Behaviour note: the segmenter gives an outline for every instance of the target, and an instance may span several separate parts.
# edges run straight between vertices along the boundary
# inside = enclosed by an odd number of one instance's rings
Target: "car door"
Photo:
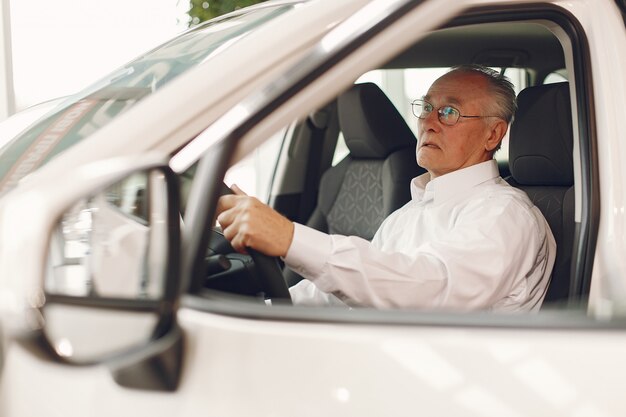
[[[419,412],[448,415],[611,415],[622,408],[620,381],[626,366],[621,353],[624,343],[623,320],[618,317],[601,320],[582,309],[551,311],[532,316],[433,312],[326,309],[266,305],[261,302],[217,293],[194,292],[180,297],[176,319],[184,335],[179,382],[169,391],[124,387],[110,374],[108,361],[79,367],[52,361],[20,345],[11,346],[2,381],[2,403],[8,415],[56,414],[105,415],[113,414],[178,415],[414,415]],[[440,2],[374,1],[322,40],[314,52],[281,77],[244,101],[216,127],[176,154],[168,164],[181,173],[199,160],[200,177],[194,178],[184,225],[183,273],[168,277],[182,281],[191,280],[206,253],[204,232],[213,224],[212,211],[226,166],[246,154],[271,133],[334,97],[361,73],[384,62],[429,31],[461,13],[469,5],[477,7],[470,12],[499,16],[506,22],[511,9],[486,3],[458,2],[442,8]],[[588,6],[568,10],[569,16],[577,25],[578,36],[595,26],[582,17]],[[116,360],[132,362],[134,356],[121,354]],[[591,92],[582,87],[576,93],[588,99]],[[605,38],[591,38],[591,47]],[[534,5],[514,11],[534,11]],[[581,195],[581,205],[593,196]],[[577,74],[588,81],[592,74]],[[246,117],[231,118],[235,113]]]
[[[625,362],[617,353],[624,336],[617,321],[603,322],[585,311],[589,286],[576,290],[575,301],[583,303],[582,308],[572,305],[561,310],[543,312],[535,316],[495,316],[487,314],[447,315],[409,312],[335,311],[308,309],[257,309],[253,304],[239,303],[226,297],[193,294],[185,298],[179,317],[185,317],[191,333],[204,340],[215,338],[239,347],[219,365],[206,357],[206,366],[212,363],[222,371],[222,380],[231,382],[212,387],[217,397],[231,398],[240,394],[253,401],[254,405],[224,403],[221,411],[236,410],[242,414],[253,413],[306,414],[307,410],[339,416],[343,412],[372,415],[387,414],[412,415],[420,411],[444,415],[561,415],[594,413],[611,415],[622,406],[618,393],[612,390],[611,383],[591,387],[587,382],[597,366],[605,368],[602,374],[612,381],[619,377]],[[575,42],[575,33],[581,34],[580,20],[559,19],[565,15],[549,7],[500,9],[496,6],[473,9],[465,16],[481,17],[471,22],[477,23],[490,14],[506,21],[514,14],[521,20],[547,19],[558,24],[563,31],[556,30],[564,46],[575,49],[567,58],[570,71],[576,69],[577,77],[570,78],[576,105],[577,152],[582,154],[575,163],[588,166],[577,172],[583,178],[578,184],[577,195],[583,211],[599,209],[598,196],[588,186],[593,180],[596,161],[586,148],[597,139],[589,123],[589,103],[595,91],[587,68],[572,64],[573,59],[593,65],[588,44]],[[579,244],[593,251],[583,240],[595,240],[596,221],[577,212],[578,227],[588,228],[590,235],[581,234]],[[591,282],[591,259],[587,258],[576,268],[583,281]],[[293,400],[276,401],[276,391],[293,393]],[[372,55],[376,40],[362,47]],[[238,382],[244,380],[248,389],[241,394]],[[604,352],[613,358],[595,356],[592,352]],[[272,374],[271,383],[263,384],[265,376]],[[237,366],[237,375],[228,374],[232,366]],[[350,74],[354,80],[361,73],[356,69]],[[229,325],[218,325],[226,319]]]

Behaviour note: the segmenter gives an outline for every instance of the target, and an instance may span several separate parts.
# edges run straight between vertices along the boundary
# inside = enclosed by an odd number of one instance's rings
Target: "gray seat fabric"
[[[416,164],[416,138],[393,104],[379,87],[372,83],[356,84],[338,98],[339,125],[350,153],[341,162],[324,173],[320,183],[317,205],[307,225],[321,231],[332,234],[353,235],[371,240],[379,226],[387,216],[410,200],[410,182],[412,178],[426,172]],[[294,285],[301,277],[286,268],[285,276],[289,285]]]
[[[568,82],[526,88],[518,95],[518,110],[511,128],[509,150],[509,161],[511,176],[507,179],[511,184],[525,191],[547,220],[557,243],[557,253],[551,279],[544,302],[559,301],[568,299],[570,286],[571,264],[575,226],[574,219],[573,139],[570,100]]]

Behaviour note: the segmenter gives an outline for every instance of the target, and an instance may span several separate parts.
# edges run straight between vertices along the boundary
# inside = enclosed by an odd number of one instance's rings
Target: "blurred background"
[[[2,61],[4,86],[2,94],[7,115],[46,100],[68,95],[78,91],[144,52],[149,50],[180,32],[211,18],[265,0],[106,0],[0,0],[2,4],[2,28],[3,40]],[[0,115],[2,120],[6,115]]]

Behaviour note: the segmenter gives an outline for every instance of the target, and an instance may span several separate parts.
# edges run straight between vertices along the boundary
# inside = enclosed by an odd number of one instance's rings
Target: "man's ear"
[[[489,135],[485,144],[485,149],[490,152],[497,148],[498,145],[505,135],[508,128],[508,123],[501,119],[496,119],[498,120],[489,127]]]

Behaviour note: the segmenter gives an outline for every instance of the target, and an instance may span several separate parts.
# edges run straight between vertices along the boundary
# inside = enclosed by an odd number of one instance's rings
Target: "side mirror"
[[[171,390],[177,387],[182,359],[182,333],[176,324],[175,313],[179,293],[180,227],[179,201],[176,175],[167,167],[142,169],[76,200],[63,212],[50,232],[43,286],[44,301],[39,308],[43,323],[37,342],[54,360],[76,365],[103,363],[111,365],[113,375],[119,384],[136,388]]]

